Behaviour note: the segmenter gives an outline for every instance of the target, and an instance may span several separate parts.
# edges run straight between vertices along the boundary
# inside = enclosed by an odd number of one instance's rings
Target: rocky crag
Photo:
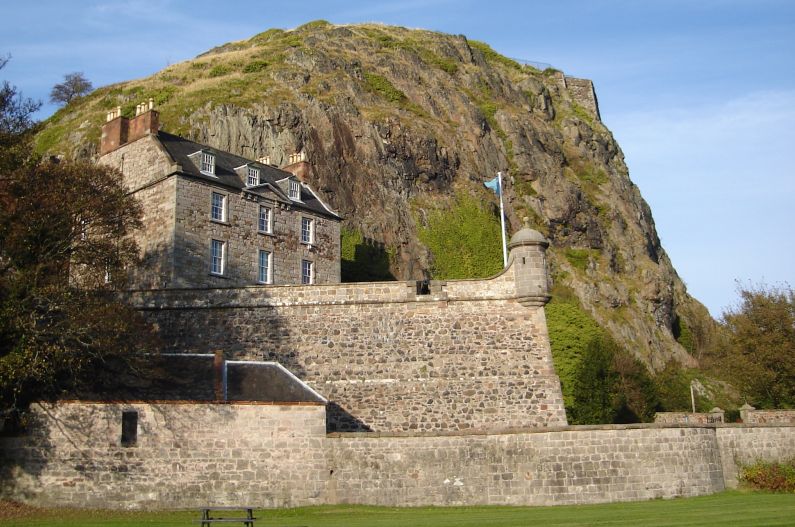
[[[573,291],[587,311],[622,344],[655,370],[673,359],[690,366],[711,321],[704,307],[689,296],[660,243],[649,208],[630,179],[620,148],[599,117],[591,85],[552,69],[542,71],[498,55],[488,45],[459,36],[378,25],[335,26],[318,20],[290,31],[270,30],[243,41],[225,44],[189,61],[170,66],[150,77],[101,88],[56,113],[38,138],[39,151],[82,158],[96,156],[99,129],[107,110],[120,105],[130,115],[137,103],[152,97],[161,112],[162,129],[253,159],[268,156],[275,165],[285,165],[289,154],[304,150],[312,166],[309,181],[345,219],[347,238],[365,256],[380,253],[389,273],[397,279],[424,278],[434,269],[434,259],[450,257],[430,251],[420,236],[431,214],[457,207],[461,194],[477,200],[496,221],[496,197],[482,186],[500,170],[506,175],[505,194],[509,232],[517,230],[524,215],[552,241],[549,255],[555,287]]]

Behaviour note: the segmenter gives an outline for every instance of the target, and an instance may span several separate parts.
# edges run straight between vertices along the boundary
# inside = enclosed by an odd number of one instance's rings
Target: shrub
[[[740,480],[745,484],[755,489],[777,492],[786,492],[790,493],[795,492],[795,459],[780,463],[776,463],[758,462],[750,466],[747,466],[742,469]]]
[[[581,271],[586,271],[591,255],[591,250],[584,249],[569,248],[565,250],[565,257],[572,266]]]
[[[485,59],[489,62],[501,64],[509,68],[521,71],[522,67],[519,63],[500,54],[495,51],[486,43],[474,40],[468,40],[469,47],[479,51],[483,54]]]
[[[262,71],[267,68],[268,64],[265,60],[253,60],[244,66],[243,71],[245,73],[254,73]]]
[[[391,102],[396,102],[401,103],[407,100],[407,96],[393,85],[389,80],[382,76],[372,73],[365,72],[364,75],[365,79],[365,83],[367,90],[376,93]]]
[[[228,74],[232,71],[228,66],[224,65],[217,65],[210,69],[208,76],[212,78],[217,77],[223,76]]]

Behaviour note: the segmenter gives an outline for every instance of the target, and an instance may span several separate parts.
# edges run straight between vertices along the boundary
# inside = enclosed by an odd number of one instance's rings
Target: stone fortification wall
[[[170,351],[206,353],[222,349],[228,357],[278,361],[330,400],[329,430],[426,431],[562,426],[566,421],[559,381],[552,364],[543,306],[522,306],[516,298],[515,270],[513,266],[494,279],[431,283],[429,295],[417,295],[417,284],[401,282],[217,289],[143,291],[132,293],[129,300],[159,326],[162,338]]]
[[[67,403],[35,407],[31,415],[30,435],[13,438],[0,438],[0,497],[21,500],[43,506],[114,508],[169,508],[249,504],[270,507],[322,504],[327,474],[324,452],[325,414],[323,405],[299,405],[161,404],[113,404]],[[138,411],[137,441],[131,446],[121,446],[122,411]]]
[[[729,489],[738,486],[739,467],[753,464],[760,461],[773,462],[780,462],[795,459],[795,425],[736,425],[716,428],[716,433],[722,461],[725,484]]]
[[[721,411],[705,412],[659,412],[655,414],[655,423],[670,424],[713,424],[725,422],[724,413],[721,409]]]
[[[203,505],[248,504],[258,507],[275,507],[351,503],[395,506],[446,505],[545,505],[625,501],[710,494],[736,484],[738,464],[789,459],[795,456],[795,426],[699,425],[624,425],[563,428],[555,431],[523,430],[498,434],[452,433],[438,434],[396,433],[325,434],[323,405],[147,404],[66,403],[35,408],[28,436],[0,439],[0,499],[15,499],[42,506],[118,508],[195,508]],[[121,445],[121,411],[139,411],[137,440],[133,446]]]
[[[392,506],[401,505],[546,505],[591,503],[702,495],[724,490],[722,468],[714,428],[609,427],[579,427],[566,431],[488,435],[455,435],[436,437],[372,437],[349,434],[329,441],[330,467],[334,471],[329,480],[329,501],[339,503],[357,503]]]
[[[795,425],[795,410],[786,410],[782,409],[770,410],[757,410],[753,409],[740,412],[744,423],[749,424],[784,424]]]
[[[597,98],[592,80],[565,76],[564,81],[566,87],[574,100],[580,105],[592,113],[597,120],[601,120]]]

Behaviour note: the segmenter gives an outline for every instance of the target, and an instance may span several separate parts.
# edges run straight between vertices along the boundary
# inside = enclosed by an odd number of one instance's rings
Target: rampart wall
[[[64,403],[55,405],[34,406],[30,416],[29,433],[20,437],[0,438],[0,496],[41,505],[101,508],[163,508],[196,507],[208,504],[255,504],[265,507],[283,507],[323,503],[327,476],[325,456],[325,408],[322,404],[310,405],[219,404]],[[131,446],[121,445],[122,411],[138,411],[137,441]]]
[[[329,400],[328,430],[431,431],[563,426],[566,421],[559,381],[553,366],[542,305],[523,306],[516,290],[525,285],[527,273],[515,278],[522,260],[529,266],[529,255],[492,280],[469,280],[431,283],[429,294],[418,294],[416,282],[389,282],[377,283],[144,291],[132,293],[128,300],[156,324],[168,351],[207,353],[222,349],[228,358],[278,361]]]
[[[795,457],[795,426],[707,425],[618,425],[569,427],[556,430],[525,429],[495,433],[325,433],[323,405],[79,403],[62,403],[34,408],[28,436],[0,439],[0,499],[15,499],[42,506],[121,508],[194,508],[206,505],[250,505],[270,507],[352,503],[396,506],[493,504],[498,505],[546,505],[638,500],[710,494],[737,485],[738,466],[760,460],[779,461]],[[124,410],[140,412],[136,444],[121,445],[121,423]]]

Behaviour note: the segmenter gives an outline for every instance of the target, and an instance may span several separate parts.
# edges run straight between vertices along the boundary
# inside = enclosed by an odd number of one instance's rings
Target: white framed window
[[[264,250],[258,250],[258,275],[257,282],[264,284],[268,284],[272,282],[271,252]]]
[[[211,240],[210,269],[211,274],[219,275],[223,275],[225,272],[226,246],[226,242],[213,239]]]
[[[312,261],[306,260],[301,260],[301,284],[314,284],[314,265]]]
[[[302,217],[301,220],[301,242],[305,244],[310,244],[310,245],[314,243],[314,220],[310,218]]]
[[[247,186],[254,186],[259,184],[260,179],[260,172],[258,168],[253,167],[249,166],[247,169]]]
[[[201,172],[208,175],[215,175],[215,155],[211,153],[207,152],[202,152],[201,157]]]
[[[273,215],[272,208],[267,206],[262,205],[259,207],[258,226],[258,231],[264,233],[272,233],[272,223]]]
[[[213,221],[224,222],[226,221],[227,213],[226,208],[226,195],[212,191],[211,204],[211,218]]]
[[[298,181],[290,178],[288,189],[288,198],[295,200],[300,200],[300,185]]]

